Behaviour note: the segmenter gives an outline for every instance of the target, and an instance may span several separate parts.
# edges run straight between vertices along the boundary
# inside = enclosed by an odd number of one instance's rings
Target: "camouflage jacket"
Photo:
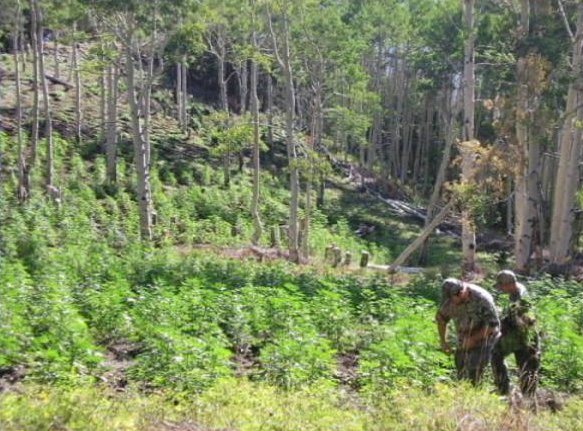
[[[527,330],[535,325],[535,319],[532,312],[532,307],[528,299],[528,292],[524,285],[517,283],[517,292],[509,296],[510,302],[507,308],[503,311],[502,316],[503,330],[505,326],[509,329],[522,329]]]
[[[492,297],[486,290],[476,285],[466,283],[464,284],[470,291],[470,295],[467,301],[458,305],[453,304],[450,298],[443,298],[438,313],[448,321],[452,319],[455,323],[459,344],[476,329],[489,327],[494,328],[498,328],[500,324],[497,311]]]

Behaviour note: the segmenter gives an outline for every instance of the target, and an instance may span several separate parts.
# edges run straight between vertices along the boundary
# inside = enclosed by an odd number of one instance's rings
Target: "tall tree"
[[[579,171],[579,162],[581,154],[582,139],[583,105],[583,3],[577,3],[577,28],[572,40],[572,75],[568,90],[567,101],[560,137],[559,164],[556,176],[551,220],[550,243],[550,258],[552,262],[561,264],[567,262],[570,256],[576,196],[580,184]]]
[[[541,23],[543,17],[547,14],[550,8],[547,0],[539,0],[535,2],[538,6],[532,11],[530,0],[522,0],[521,4],[518,48],[519,52],[516,68],[517,94],[516,123],[516,134],[519,156],[518,170],[515,184],[515,266],[517,271],[528,272],[530,257],[536,245],[540,245],[541,237],[541,195],[539,191],[541,184],[542,156],[541,133],[533,132],[533,126],[537,117],[542,92],[547,80],[545,68],[545,61],[534,45],[528,42],[531,35],[531,16]],[[539,27],[535,31],[542,31]]]
[[[18,181],[17,198],[22,202],[26,200],[30,194],[30,187],[25,155],[22,128],[22,98],[20,70],[20,45],[19,40],[22,33],[21,29],[22,25],[22,8],[20,0],[17,0],[14,18],[14,25],[12,37],[13,41],[13,53],[15,72],[16,102],[17,139],[18,155]]]
[[[268,22],[272,40],[274,54],[283,75],[283,84],[285,88],[285,137],[287,151],[291,198],[288,225],[288,241],[289,259],[293,262],[299,262],[299,227],[298,220],[300,189],[297,149],[294,130],[294,121],[296,106],[296,100],[291,52],[290,11],[291,5],[283,1],[279,6],[278,11],[279,36],[275,31],[271,8],[267,6]]]
[[[55,188],[54,183],[54,154],[52,130],[52,118],[48,86],[45,68],[44,41],[44,23],[43,12],[38,0],[32,0],[32,8],[31,13],[35,16],[37,29],[36,40],[36,53],[38,60],[38,71],[42,88],[45,126],[46,158],[45,186],[48,192],[52,193]]]
[[[254,229],[252,240],[253,244],[258,244],[262,234],[263,227],[261,219],[259,206],[260,200],[260,146],[259,115],[258,82],[258,63],[256,58],[252,58],[250,68],[250,101],[251,113],[253,121],[253,194],[251,210]],[[252,26],[251,45],[256,57],[258,49],[257,32],[256,1],[251,0]],[[242,96],[242,102],[246,101]]]
[[[465,39],[464,54],[463,89],[463,95],[464,99],[463,108],[463,139],[468,142],[475,139],[475,59],[475,19],[474,15],[475,11],[475,0],[462,0],[463,4],[464,28]],[[465,209],[462,215],[462,248],[463,260],[462,267],[465,272],[473,272],[476,268],[475,256],[476,250],[476,245],[475,230],[472,218],[469,210]],[[462,176],[467,182],[473,175],[475,154],[473,154],[470,147],[462,147],[466,149],[462,153]]]

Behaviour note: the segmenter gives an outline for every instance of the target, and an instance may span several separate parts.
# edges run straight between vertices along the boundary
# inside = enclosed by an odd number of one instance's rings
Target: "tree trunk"
[[[258,67],[256,61],[251,60],[250,83],[251,87],[250,102],[253,119],[253,189],[252,206],[251,210],[253,222],[254,230],[252,238],[252,243],[257,246],[262,235],[263,227],[260,215],[259,201],[260,199],[260,142],[259,119],[259,103],[257,91],[258,89]],[[257,37],[255,29],[255,1],[252,1],[253,11],[252,20],[253,24],[252,41],[253,49],[257,50]]]
[[[464,18],[464,29],[467,35],[465,40],[464,57],[463,93],[464,101],[464,113],[463,140],[468,141],[473,140],[475,135],[474,119],[475,115],[475,76],[474,49],[475,39],[474,16],[474,0],[463,0]],[[462,268],[465,273],[476,271],[476,263],[475,259],[476,249],[475,228],[469,211],[465,209],[462,213],[462,247],[463,261]],[[472,154],[467,153],[463,155],[462,168],[462,181],[472,181],[474,166]]]
[[[53,35],[54,39],[54,43],[53,47],[54,49],[53,53],[54,69],[54,74],[56,78],[60,78],[60,72],[58,54],[58,32],[54,30]]]
[[[244,114],[247,110],[248,84],[247,84],[249,77],[249,71],[247,65],[247,61],[243,61],[241,65],[239,73],[240,93],[240,114]]]
[[[33,82],[34,90],[32,108],[31,145],[31,149],[30,160],[28,164],[29,171],[35,165],[37,160],[39,133],[40,92],[40,87],[39,66],[37,37],[38,33],[38,25],[35,10],[35,0],[30,0],[31,32],[31,42]]]
[[[267,85],[267,113],[267,141],[271,157],[272,163],[274,159],[275,151],[273,136],[273,79],[270,73],[266,73]]]
[[[128,95],[130,110],[135,163],[137,175],[137,194],[139,204],[140,226],[140,232],[143,240],[152,240],[152,225],[153,213],[149,169],[146,144],[143,133],[141,115],[135,89],[136,84],[135,79],[135,67],[133,55],[134,36],[133,17],[130,15],[129,21],[128,36],[126,42],[126,56],[127,78]]]
[[[442,188],[446,178],[447,169],[449,165],[451,156],[451,149],[456,137],[454,123],[459,112],[455,108],[453,113],[451,108],[450,92],[446,90],[444,97],[444,106],[441,112],[442,116],[442,121],[445,131],[445,144],[440,165],[436,177],[433,189],[427,208],[427,213],[425,221],[425,229],[433,220],[437,207],[438,202],[441,195]],[[424,241],[420,260],[425,260],[426,256],[426,244]]]
[[[417,239],[406,248],[389,267],[389,271],[395,271],[399,265],[400,266],[425,242],[428,237],[434,230],[445,218],[454,205],[455,201],[451,199],[434,218],[430,224],[426,226]]]
[[[110,186],[116,185],[117,181],[117,109],[118,87],[118,80],[117,65],[110,65],[107,69],[107,131],[106,136],[107,174],[107,181]]]
[[[18,183],[17,196],[20,202],[24,202],[28,197],[30,193],[29,183],[27,174],[26,161],[24,155],[24,147],[22,133],[22,101],[20,72],[20,66],[19,37],[21,33],[20,29],[21,23],[21,5],[20,0],[17,0],[17,8],[15,18],[15,23],[13,37],[13,56],[15,69],[16,91],[16,109],[17,131],[18,166]]]
[[[404,106],[403,129],[403,147],[401,163],[401,171],[400,180],[402,184],[406,183],[408,179],[408,175],[411,151],[412,141],[412,132],[413,128],[412,119],[412,108],[409,101],[408,103]],[[406,89],[405,93],[408,94],[408,89]]]
[[[400,149],[402,142],[403,110],[405,93],[404,88],[406,85],[406,75],[404,71],[404,65],[401,65],[402,62],[397,59],[396,64],[397,68],[395,72],[397,81],[402,83],[396,86],[397,97],[397,101],[394,121],[392,143],[392,153],[393,176],[396,178],[401,178],[402,173],[401,172],[403,168],[401,165],[401,153]]]
[[[76,140],[79,145],[82,141],[82,121],[81,98],[81,91],[82,93],[79,65],[77,42],[74,39],[73,44],[73,64],[75,80],[75,120]],[[73,26],[73,33],[76,34],[76,22]],[[101,120],[101,124],[105,123],[104,122],[104,116],[102,113]],[[103,129],[103,126],[100,128]],[[103,133],[101,136],[103,137]],[[102,87],[103,89],[103,82]]]
[[[372,172],[375,160],[376,160],[377,146],[378,148],[382,122],[382,112],[381,110],[382,100],[374,111],[373,118],[372,127],[370,135],[367,157],[367,169]],[[380,81],[383,72],[382,63],[383,59],[382,54],[382,44],[380,41],[377,49],[377,53],[374,70],[374,80],[373,91],[374,91],[380,94],[382,89]]]
[[[567,99],[566,116],[561,132],[560,145],[560,158],[556,177],[551,221],[550,244],[550,258],[553,263],[562,264],[567,262],[570,257],[570,248],[573,232],[574,210],[576,202],[576,195],[580,183],[578,167],[581,153],[581,143],[582,135],[580,125],[583,121],[583,78],[581,70],[583,63],[582,59],[583,37],[583,4],[579,3],[577,7],[578,15],[576,34],[574,38],[572,58],[573,80],[569,86]]]
[[[220,52],[217,56],[218,64],[217,77],[219,85],[221,108],[229,117],[229,109],[227,91],[227,82],[225,78],[225,62],[226,50],[221,39],[219,45]],[[227,147],[223,156],[224,185],[226,188],[230,187],[230,166],[231,150],[227,143]],[[226,123],[223,127],[229,127]]]
[[[176,65],[176,85],[175,89],[176,107],[177,117],[180,128],[184,131],[184,123],[182,103],[183,102],[182,91],[182,65],[179,61]]]
[[[154,78],[154,61],[156,53],[157,30],[155,26],[150,39],[150,51],[148,55],[148,65],[146,75],[142,89],[143,114],[144,118],[143,136],[145,147],[146,164],[148,167],[148,171],[151,164],[151,144],[150,140],[151,118],[151,97]]]
[[[47,147],[46,164],[46,172],[45,185],[47,190],[54,188],[54,152],[52,136],[52,121],[49,96],[48,85],[45,75],[44,49],[43,36],[43,18],[42,11],[37,0],[33,0],[34,12],[36,16],[37,26],[37,56],[39,63],[39,72],[43,94],[43,103],[45,123],[45,138]]]
[[[181,78],[182,89],[181,93],[182,99],[181,105],[182,111],[183,130],[186,131],[189,125],[188,106],[188,66],[184,58],[181,69],[182,73],[182,80]]]
[[[530,130],[530,124],[532,124],[533,108],[530,94],[537,90],[529,88],[529,64],[534,68],[537,63],[534,56],[530,56],[525,53],[517,60],[517,82],[518,86],[517,97],[516,124],[516,135],[520,158],[518,175],[516,179],[515,194],[515,227],[514,231],[515,245],[515,269],[520,272],[527,272],[529,262],[534,246],[535,229],[538,229],[538,218],[540,203],[540,198],[538,188],[540,177],[541,149],[540,142]],[[521,41],[525,40],[529,33],[530,7],[529,0],[521,0]]]
[[[290,183],[290,190],[291,194],[289,220],[288,241],[289,259],[293,262],[299,263],[299,246],[298,217],[300,188],[299,181],[299,173],[297,165],[297,159],[296,144],[294,138],[294,120],[296,105],[290,50],[290,34],[287,10],[285,10],[282,19],[283,32],[282,49],[281,56],[277,48],[277,41],[274,33],[271,27],[272,24],[270,16],[269,23],[274,47],[276,51],[276,55],[284,76],[286,112],[285,116],[286,130],[286,145],[288,160]]]

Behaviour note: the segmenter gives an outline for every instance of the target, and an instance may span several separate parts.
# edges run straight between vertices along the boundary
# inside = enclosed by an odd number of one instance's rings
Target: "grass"
[[[169,398],[163,393],[145,395],[138,392],[114,393],[102,388],[65,389],[29,386],[22,388],[19,392],[0,395],[0,428],[5,431],[78,430],[86,431],[175,430],[305,431],[333,430],[354,431],[375,430],[464,431],[520,431],[577,430],[583,428],[583,419],[579,413],[583,405],[582,398],[574,397],[567,400],[562,411],[556,415],[542,407],[537,415],[524,403],[518,402],[511,406],[505,401],[487,392],[462,385],[437,385],[428,390],[404,388],[389,393],[379,394],[373,399],[363,399],[349,393],[332,390],[324,386],[286,392],[268,385],[241,380],[228,379],[219,382],[201,395]]]

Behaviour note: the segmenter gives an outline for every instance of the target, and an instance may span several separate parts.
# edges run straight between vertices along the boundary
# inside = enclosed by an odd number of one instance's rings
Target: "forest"
[[[583,430],[583,184],[583,2],[571,0],[0,0],[0,430],[75,430],[219,431],[252,430],[503,430],[514,431]],[[500,270],[512,270],[526,287],[540,345],[539,385],[534,396],[522,394],[518,386],[521,371],[518,358],[507,356],[513,391],[503,396],[496,392],[494,372],[488,368],[480,386],[457,379],[455,358],[441,350],[435,316],[442,300],[442,284],[451,277],[481,286],[492,296],[501,317],[515,301],[496,288]],[[455,346],[457,333],[450,324],[449,339]]]

